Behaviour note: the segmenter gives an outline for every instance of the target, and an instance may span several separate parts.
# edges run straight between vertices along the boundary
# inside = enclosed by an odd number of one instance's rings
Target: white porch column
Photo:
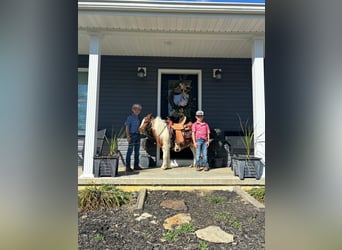
[[[89,60],[88,79],[87,101],[86,120],[85,140],[84,157],[84,166],[82,175],[79,177],[84,178],[93,178],[93,158],[96,152],[96,134],[97,130],[98,110],[98,103],[100,80],[100,65],[101,61],[100,44],[100,39],[98,35],[91,35],[90,38]]]
[[[265,109],[264,86],[264,38],[258,38],[254,40],[252,51],[252,81],[253,109],[254,131],[254,152],[255,156],[262,158],[262,160],[265,164]]]

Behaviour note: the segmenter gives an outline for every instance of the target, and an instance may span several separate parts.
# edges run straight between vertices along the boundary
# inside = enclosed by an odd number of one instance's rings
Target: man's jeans
[[[197,139],[196,141],[197,145],[196,152],[196,166],[204,166],[204,168],[207,164],[207,144],[205,140],[203,139]],[[202,165],[200,165],[200,155],[202,155]]]
[[[131,161],[131,156],[134,149],[134,166],[139,166],[139,159],[140,141],[140,135],[138,134],[134,134],[130,136],[131,138],[131,140],[128,146],[126,157],[126,167],[130,167]]]

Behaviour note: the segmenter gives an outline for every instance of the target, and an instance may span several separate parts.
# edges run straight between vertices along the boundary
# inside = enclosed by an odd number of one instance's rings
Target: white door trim
[[[198,109],[201,110],[202,108],[202,70],[196,69],[158,69],[158,84],[157,103],[157,115],[160,116],[161,114],[161,80],[162,74],[190,74],[197,75],[198,77],[198,101],[197,106],[198,104]]]
[[[162,74],[188,74],[197,75],[198,79],[198,93],[197,100],[198,109],[201,110],[202,108],[202,70],[200,69],[167,69],[160,68],[159,70],[158,68],[158,73],[157,102],[157,116],[161,116],[161,84]],[[157,165],[161,165],[160,155],[160,151],[158,147],[157,148],[156,157],[156,161]],[[182,161],[178,161],[174,163],[179,165],[184,164],[192,163],[192,159],[191,161],[187,160],[182,160]]]

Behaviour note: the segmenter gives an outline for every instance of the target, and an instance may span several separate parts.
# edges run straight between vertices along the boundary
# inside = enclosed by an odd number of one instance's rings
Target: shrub
[[[123,190],[118,189],[111,185],[106,184],[98,186],[94,185],[78,192],[78,203],[80,210],[96,210],[107,209],[120,206],[129,202],[131,197],[130,193],[122,191]]]
[[[249,190],[247,190],[247,193],[253,197],[257,200],[263,203],[265,203],[265,189],[264,187],[262,188],[253,188]]]

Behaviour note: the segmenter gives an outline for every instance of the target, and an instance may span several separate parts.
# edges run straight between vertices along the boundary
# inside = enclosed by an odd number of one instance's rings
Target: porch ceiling
[[[78,54],[89,54],[89,34],[94,33],[100,34],[101,40],[101,55],[140,56],[190,57],[242,58],[251,58],[253,37],[264,38],[265,27],[264,4],[256,4],[190,3],[143,1],[83,1],[78,3]]]

